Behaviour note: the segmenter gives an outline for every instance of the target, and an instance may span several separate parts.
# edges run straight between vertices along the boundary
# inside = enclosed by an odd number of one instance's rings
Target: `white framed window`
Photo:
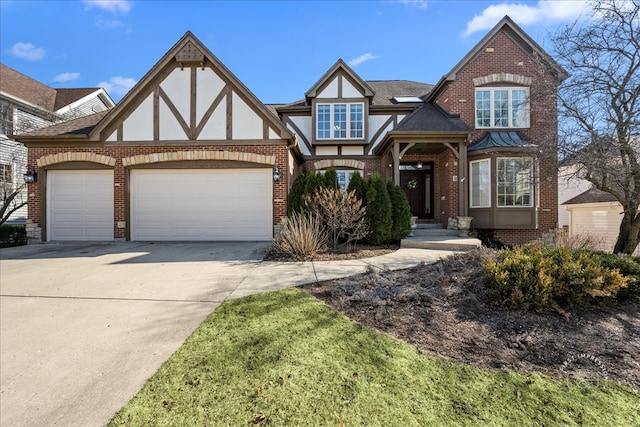
[[[335,170],[338,178],[338,183],[340,187],[343,191],[346,191],[353,176],[357,172],[362,176],[362,170],[356,170],[346,169],[344,170]],[[319,170],[320,174],[324,175],[326,170]]]
[[[477,88],[475,91],[475,106],[476,128],[529,128],[529,88],[519,87],[492,87],[490,88]]]
[[[316,109],[316,139],[364,139],[364,103],[335,103],[333,104],[317,104]]]
[[[533,176],[534,164],[532,158],[520,157],[512,157],[508,158],[497,158],[496,168],[497,172],[496,176],[497,182],[497,207],[531,207],[533,202]]]
[[[490,159],[482,159],[484,160],[470,161],[470,182],[471,208],[491,207],[491,166]]]

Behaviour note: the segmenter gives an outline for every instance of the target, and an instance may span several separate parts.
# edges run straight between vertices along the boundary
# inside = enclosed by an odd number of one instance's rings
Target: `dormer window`
[[[316,106],[316,135],[317,139],[364,139],[364,103],[323,103]]]
[[[475,91],[475,104],[476,128],[529,128],[529,89],[521,87],[492,87],[490,88],[477,88]]]

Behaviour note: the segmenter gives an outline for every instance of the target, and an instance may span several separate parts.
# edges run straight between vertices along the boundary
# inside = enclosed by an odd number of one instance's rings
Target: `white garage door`
[[[113,170],[105,170],[77,171],[48,171],[47,176],[47,239],[54,241],[110,241],[114,239],[114,215]]]
[[[273,227],[272,174],[272,169],[176,169],[172,170],[131,170],[130,202],[131,206],[131,240],[143,241],[156,240],[160,241],[201,240],[224,241],[271,240]]]

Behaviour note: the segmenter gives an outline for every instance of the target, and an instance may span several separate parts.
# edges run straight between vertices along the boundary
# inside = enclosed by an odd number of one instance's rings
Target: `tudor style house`
[[[357,170],[364,178],[376,172],[400,185],[407,194],[413,215],[421,221],[446,225],[449,217],[472,216],[472,229],[488,230],[505,243],[524,243],[556,228],[558,210],[556,160],[557,129],[556,96],[558,86],[567,73],[508,17],[504,18],[435,85],[408,81],[365,81],[340,59],[295,103],[264,106],[191,32],[184,35],[112,111],[69,121],[19,137],[29,147],[29,160],[41,177],[30,192],[29,217],[44,240],[269,240],[286,212],[287,191],[296,175],[302,170],[319,171],[334,167],[344,188]]]
[[[27,170],[27,150],[24,145],[9,138],[9,135],[14,135],[49,126],[56,122],[107,110],[116,106],[103,88],[53,88],[43,84],[3,64],[0,64],[0,207],[4,201],[6,193],[11,193],[20,187],[23,182],[23,176]],[[24,223],[27,216],[27,210],[25,206],[12,214],[8,222]],[[20,194],[12,207],[22,203],[27,194]]]

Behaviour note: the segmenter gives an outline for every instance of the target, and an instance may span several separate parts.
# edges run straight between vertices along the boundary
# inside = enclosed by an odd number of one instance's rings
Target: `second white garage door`
[[[228,241],[271,240],[273,227],[273,208],[272,169],[173,169],[171,170],[132,170],[130,176],[131,240],[144,241],[189,241],[193,240]]]

